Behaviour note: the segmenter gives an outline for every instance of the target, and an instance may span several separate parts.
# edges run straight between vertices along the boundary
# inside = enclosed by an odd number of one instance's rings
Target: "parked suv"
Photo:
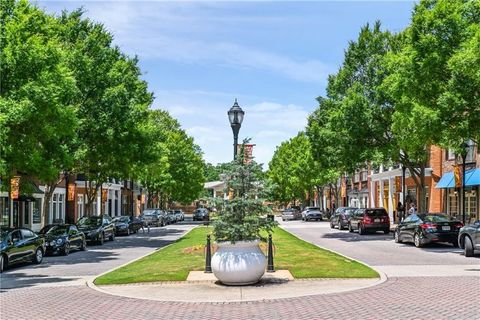
[[[466,226],[460,229],[458,238],[458,242],[459,246],[463,249],[466,257],[470,257],[474,255],[475,250],[480,252],[480,219],[473,224]]]
[[[346,207],[339,207],[335,211],[330,218],[330,226],[332,229],[336,227],[340,230],[341,230],[348,227],[348,221],[351,215],[357,210],[356,208]]]
[[[162,214],[161,210],[157,209],[147,209],[145,210],[144,210],[141,216],[143,221],[149,226],[153,225],[158,227],[160,226],[164,226],[167,222]]]
[[[354,213],[350,216],[348,224],[348,228],[351,233],[357,230],[360,235],[370,232],[382,231],[386,234],[389,234],[390,230],[390,220],[388,214],[384,208],[362,208],[354,211]]]
[[[305,221],[314,220],[318,221],[322,221],[323,216],[322,213],[318,207],[306,207],[302,213],[302,220]]]

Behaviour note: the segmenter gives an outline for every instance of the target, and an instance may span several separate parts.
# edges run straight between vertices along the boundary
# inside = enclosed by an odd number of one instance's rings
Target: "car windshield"
[[[46,234],[50,229],[54,227],[54,225],[46,225],[48,226],[44,226],[38,233],[39,234]]]
[[[436,214],[432,215],[426,215],[422,217],[423,216],[419,217],[425,222],[430,222],[434,223],[443,222],[449,222],[451,221],[449,217],[444,215]]]
[[[386,215],[386,211],[382,209],[367,209],[366,212],[367,215],[371,217],[381,217]]]
[[[80,219],[77,224],[81,226],[99,226],[102,224],[102,220],[101,217],[84,217]]]
[[[119,222],[128,223],[129,221],[129,217],[125,216],[119,216],[121,217],[117,217],[113,219],[113,222]]]
[[[154,210],[145,210],[144,212],[143,210],[143,215],[152,215],[156,214],[156,211]]]
[[[67,234],[67,229],[69,229],[65,226],[54,226],[49,230],[48,230],[46,234],[54,236],[61,236]]]

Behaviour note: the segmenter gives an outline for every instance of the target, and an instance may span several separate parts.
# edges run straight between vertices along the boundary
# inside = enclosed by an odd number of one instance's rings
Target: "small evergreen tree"
[[[253,161],[245,161],[244,146],[249,140],[244,140],[237,158],[226,169],[223,175],[226,186],[226,191],[229,195],[229,200],[217,199],[216,206],[219,213],[215,218],[213,222],[213,234],[217,242],[228,241],[234,243],[238,241],[252,241],[260,238],[261,231],[271,232],[277,223],[269,219],[267,215],[271,212],[269,207],[263,204],[262,195],[264,173],[263,173],[261,165]]]

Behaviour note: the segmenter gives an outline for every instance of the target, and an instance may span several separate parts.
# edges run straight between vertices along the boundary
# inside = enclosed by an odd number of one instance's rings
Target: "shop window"
[[[469,147],[468,150],[466,158],[466,162],[473,162],[475,159],[475,152],[474,154],[475,145],[473,141],[471,140],[470,139],[467,143]]]
[[[65,209],[64,204],[64,199],[65,195],[63,194],[59,194],[58,197],[58,219],[66,220],[64,218],[64,213]]]
[[[450,215],[454,216],[458,215],[459,211],[458,204],[458,193],[456,192],[451,192],[449,195],[449,199],[448,203],[449,213]]]
[[[455,158],[455,153],[452,149],[448,149],[446,153],[447,159],[448,160],[454,160]]]
[[[53,222],[56,218],[57,220],[57,216],[58,200],[58,194],[54,193],[52,199],[51,203],[50,205],[52,214],[51,219],[52,219],[51,222]]]
[[[77,197],[77,209],[78,217],[80,218],[84,216],[84,198],[83,194],[78,194]]]
[[[33,216],[32,223],[35,224],[41,223],[41,215],[42,199],[38,198],[37,197],[33,203],[33,211],[32,209]]]
[[[24,205],[24,219],[23,224],[25,225],[30,224],[30,202],[25,202]]]
[[[10,218],[9,220],[10,215],[9,205],[9,199],[6,197],[0,197],[0,226],[9,226]]]

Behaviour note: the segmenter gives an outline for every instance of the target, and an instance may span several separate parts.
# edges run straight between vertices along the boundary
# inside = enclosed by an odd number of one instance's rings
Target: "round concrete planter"
[[[258,282],[265,272],[266,264],[266,258],[259,246],[259,240],[254,241],[240,241],[233,244],[229,242],[223,242],[217,243],[218,248],[212,258],[211,263],[213,273],[223,284],[230,285],[246,285]]]

